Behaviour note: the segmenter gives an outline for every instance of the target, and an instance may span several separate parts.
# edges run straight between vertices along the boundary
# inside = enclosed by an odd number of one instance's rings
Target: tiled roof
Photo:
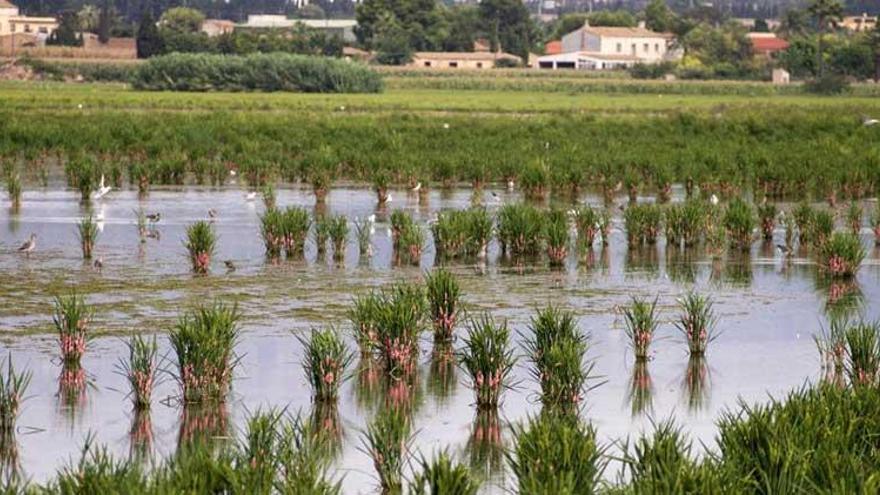
[[[554,40],[546,43],[545,46],[545,54],[550,55],[562,53],[562,42],[558,40]]]
[[[749,36],[753,49],[757,53],[763,53],[761,54],[772,53],[786,49],[791,45],[786,40],[772,36]]]

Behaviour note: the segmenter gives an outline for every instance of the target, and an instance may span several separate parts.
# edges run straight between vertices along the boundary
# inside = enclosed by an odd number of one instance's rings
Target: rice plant
[[[16,422],[20,412],[21,405],[26,399],[25,395],[33,374],[29,371],[18,372],[14,367],[11,355],[0,361],[0,438],[5,438],[9,436],[14,436]]]
[[[600,231],[601,212],[588,205],[584,205],[574,210],[574,222],[578,237],[579,244],[584,247],[591,247]]]
[[[859,236],[861,231],[863,214],[863,209],[857,201],[852,201],[847,211],[846,217],[848,226],[849,226],[853,235]]]
[[[434,341],[442,343],[452,341],[456,323],[461,310],[461,290],[457,279],[452,273],[442,268],[426,274],[425,281],[428,308],[434,331]]]
[[[628,244],[631,246],[639,246],[645,244],[654,245],[661,230],[663,212],[659,206],[651,204],[635,204],[628,207],[624,212],[624,221]]]
[[[563,210],[551,210],[546,213],[544,225],[544,237],[546,241],[546,250],[551,266],[559,266],[563,265],[566,257],[569,241],[569,229],[567,216]]]
[[[326,215],[316,216],[314,223],[314,230],[315,244],[318,256],[321,257],[326,253],[326,246],[329,238],[330,220]]]
[[[10,171],[6,175],[6,188],[9,199],[12,212],[18,212],[21,206],[22,184],[19,174]]]
[[[710,298],[691,292],[678,300],[680,315],[675,325],[685,338],[689,352],[691,356],[701,356],[705,355],[708,344],[717,338],[715,331],[715,326],[717,322],[713,309],[713,302]]]
[[[337,331],[331,327],[326,329],[312,329],[309,339],[299,338],[304,350],[303,366],[307,379],[312,387],[313,400],[318,401],[335,401],[338,397],[339,387],[348,377],[346,371],[353,359],[353,355],[349,351]]]
[[[376,347],[388,374],[392,376],[408,376],[414,371],[418,354],[418,337],[423,329],[426,310],[426,303],[423,289],[416,285],[398,283],[389,289],[383,290],[379,295],[376,313]]]
[[[169,339],[176,358],[174,378],[179,383],[182,403],[223,402],[231,385],[234,369],[238,361],[234,349],[240,334],[239,324],[240,314],[236,305],[229,306],[219,302],[209,306],[202,306],[182,315],[170,332]]]
[[[824,245],[833,234],[835,226],[835,221],[834,214],[832,211],[820,209],[815,211],[813,216],[811,237],[813,245],[820,248]]]
[[[355,228],[358,244],[360,256],[370,256],[372,253],[372,239],[371,239],[374,228],[372,220],[367,219],[355,221]]]
[[[874,210],[871,216],[871,227],[874,234],[875,241],[875,245],[880,246],[880,201],[878,201]]]
[[[798,205],[792,212],[792,215],[797,226],[799,243],[801,246],[805,246],[811,243],[814,230],[813,225],[815,213],[815,209],[807,203],[803,202]]]
[[[481,207],[462,210],[453,210],[440,212],[436,221],[431,226],[436,251],[440,257],[447,259],[476,256],[481,257],[485,256],[488,245],[492,232],[493,222],[487,211]]]
[[[636,360],[641,361],[648,359],[650,347],[655,333],[659,323],[656,310],[657,298],[652,302],[637,298],[633,298],[631,304],[623,309],[625,324],[625,331],[628,338]]]
[[[305,209],[297,207],[289,207],[285,210],[271,209],[267,210],[260,218],[261,222],[261,232],[267,256],[271,258],[278,258],[283,252],[289,257],[299,256],[303,254],[305,247],[305,242],[312,223],[308,213]]]
[[[267,210],[273,209],[276,207],[277,197],[276,191],[273,185],[269,182],[266,182],[261,189],[261,195],[264,205]]]
[[[531,319],[528,335],[524,337],[523,344],[531,366],[530,373],[541,387],[540,400],[545,407],[561,411],[570,411],[580,404],[588,382],[592,377],[593,364],[585,365],[585,357],[589,347],[589,336],[580,333],[573,313],[553,306],[549,306],[541,310]]]
[[[85,302],[83,297],[74,293],[68,296],[57,296],[54,301],[54,310],[53,323],[58,334],[62,361],[64,365],[78,368],[82,357],[86,351],[89,329],[94,313],[93,308]]]
[[[99,234],[98,226],[91,215],[83,218],[77,225],[77,230],[80,242],[83,259],[92,259],[93,250]]]
[[[842,336],[846,346],[845,359],[845,370],[851,384],[858,386],[869,386],[876,387],[880,382],[880,322],[860,322],[847,327]]]
[[[421,226],[417,224],[412,224],[406,226],[400,233],[398,240],[399,250],[397,254],[403,259],[414,265],[418,265],[421,259],[421,257],[426,241],[425,233]]]
[[[377,293],[371,292],[370,293],[356,296],[352,303],[352,307],[348,312],[348,319],[352,323],[354,339],[357,343],[362,355],[372,352],[379,344],[379,335],[378,331],[379,315],[383,301]]]
[[[157,380],[156,374],[158,363],[158,348],[155,335],[149,339],[134,333],[126,342],[128,353],[128,360],[120,360],[119,370],[127,379],[130,389],[129,393],[136,411],[150,410],[153,390]]]
[[[753,210],[751,206],[743,200],[739,198],[734,198],[729,204],[723,219],[723,223],[732,246],[740,250],[746,251],[751,247],[755,225],[755,219]]]
[[[411,428],[411,420],[400,408],[387,408],[378,412],[368,425],[362,439],[363,451],[372,458],[373,464],[378,476],[383,493],[399,493],[402,488],[402,471],[407,459],[412,441]]]
[[[610,240],[612,227],[612,223],[611,214],[607,210],[603,210],[600,214],[598,225],[602,238],[602,245],[607,247],[610,243]]]
[[[82,156],[70,159],[66,165],[65,170],[69,183],[79,190],[81,203],[88,203],[96,185],[96,165],[91,157],[85,156]]]
[[[61,469],[56,479],[51,483],[49,491],[64,494],[113,492],[122,493],[147,493],[149,482],[148,476],[139,465],[127,460],[116,460],[107,448],[94,445],[95,438],[90,435],[86,438],[79,460]]]
[[[488,315],[483,315],[469,322],[468,334],[464,341],[464,345],[459,354],[459,361],[464,370],[468,373],[478,409],[494,409],[499,406],[504,391],[511,388],[510,375],[516,360],[510,346],[510,333],[505,322],[497,323]]]
[[[769,241],[773,239],[773,233],[775,229],[775,225],[777,214],[777,208],[775,204],[767,202],[758,206],[757,210],[758,214],[761,232],[764,240]]]
[[[343,260],[345,255],[345,247],[349,232],[349,228],[347,218],[343,215],[338,215],[329,219],[328,226],[328,233],[332,247],[333,245],[333,258],[338,261]]]
[[[793,252],[794,246],[795,235],[797,228],[797,223],[794,215],[790,213],[788,214],[781,213],[782,217],[782,221],[785,229],[784,239],[786,248],[789,252]]]
[[[540,253],[543,245],[543,229],[544,217],[538,209],[530,205],[515,203],[503,205],[497,212],[497,236],[503,253],[516,257],[527,256],[534,256]]]
[[[542,201],[546,198],[549,184],[549,174],[548,167],[542,162],[539,162],[524,166],[520,173],[519,178],[520,186],[524,192],[526,199],[534,201]]]
[[[274,451],[277,467],[274,489],[279,493],[321,495],[338,495],[342,494],[340,482],[332,480],[328,475],[328,461],[326,440],[320,435],[315,434],[299,416],[281,422],[278,428],[278,448]]]
[[[454,462],[447,451],[441,451],[433,460],[429,460],[422,456],[418,463],[420,468],[408,486],[408,492],[412,495],[476,495],[480,488],[481,483],[470,471],[468,467],[460,463]]]
[[[814,339],[822,361],[822,366],[836,375],[842,372],[844,367],[847,346],[846,339],[846,332],[850,322],[844,318],[832,318],[827,329],[823,328],[820,335],[814,335]]]
[[[216,235],[211,224],[206,221],[198,221],[187,227],[185,246],[188,250],[193,272],[200,274],[205,274],[209,271],[211,259],[215,251],[216,243]]]
[[[508,463],[517,480],[517,493],[542,494],[597,494],[607,462],[604,457],[604,448],[598,444],[595,429],[570,416],[551,414],[543,414],[537,417],[530,418],[525,425],[514,427],[515,444],[508,456]]]
[[[833,234],[828,240],[821,245],[819,255],[819,263],[827,275],[833,278],[851,278],[855,276],[862,262],[866,255],[866,251],[858,237],[851,234],[837,232]]]

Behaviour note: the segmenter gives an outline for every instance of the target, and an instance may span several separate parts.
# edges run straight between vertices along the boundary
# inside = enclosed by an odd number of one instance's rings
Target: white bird
[[[341,106],[339,106],[339,110],[341,111],[345,111],[346,107],[343,105]]]
[[[257,193],[258,192],[254,191],[246,194],[246,200],[249,201],[254,201],[257,195]]]
[[[864,126],[869,126],[867,127],[873,126],[879,123],[880,123],[880,120],[875,119],[867,116],[864,116],[862,122]]]
[[[105,219],[104,211],[102,207],[97,213],[95,216],[95,220],[98,222],[103,222]]]
[[[719,201],[718,197],[713,193],[710,198],[710,201],[713,206],[714,206],[718,205]]]
[[[515,184],[513,180],[511,178],[509,181],[508,179],[507,187],[509,191],[513,191],[514,189]]]
[[[30,253],[35,250],[36,245],[36,241],[37,235],[32,233],[27,241],[18,248],[18,252],[23,252],[29,257]]]
[[[83,109],[83,104],[79,103],[81,104],[78,104],[78,109],[81,109],[79,110]]]
[[[112,187],[110,186],[105,186],[105,178],[103,174],[102,174],[100,182],[100,186],[93,196],[98,200],[111,191]]]
[[[447,123],[444,123],[443,126],[444,129],[449,129],[450,127],[451,126]]]
[[[375,214],[371,214],[367,219],[370,223],[375,223],[376,219],[376,215]]]
[[[388,194],[387,195],[386,202],[390,203],[391,202],[393,201],[392,195],[390,193]]]
[[[234,170],[230,170],[229,173],[230,176],[235,177],[236,175],[236,171]]]
[[[413,192],[417,192],[421,189],[422,185],[421,182],[418,182],[412,189]]]

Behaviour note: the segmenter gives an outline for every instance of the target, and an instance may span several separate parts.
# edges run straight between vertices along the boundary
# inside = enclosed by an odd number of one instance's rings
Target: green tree
[[[533,40],[537,39],[536,29],[524,4],[521,0],[483,0],[479,6],[481,23],[489,38],[492,51],[502,50],[518,56],[527,61]]]
[[[196,9],[181,7],[172,8],[164,12],[160,18],[159,24],[163,29],[167,29],[183,33],[195,33],[200,32],[203,23],[205,19],[205,15]]]
[[[160,54],[164,51],[163,41],[155,21],[150,13],[149,9],[145,9],[141,17],[137,32],[136,40],[137,54],[138,58],[148,58]]]
[[[818,30],[818,42],[817,59],[818,75],[820,79],[824,76],[824,36],[826,29],[832,26],[841,19],[843,12],[843,7],[839,0],[813,0],[808,7],[808,12],[815,18]]]
[[[880,82],[880,25],[878,25],[868,34],[868,46],[872,49],[874,60],[874,73],[873,77],[875,82]]]
[[[755,19],[753,30],[754,32],[765,33],[770,32],[769,26],[766,20],[762,18]]]
[[[814,38],[810,37],[798,37],[789,40],[791,45],[784,51],[778,54],[777,58],[781,66],[787,70],[793,77],[800,78],[810,77],[816,75],[816,44]]]
[[[636,18],[629,12],[625,10],[600,10],[587,15],[587,19],[591,26],[626,27],[634,27],[638,24]]]
[[[565,35],[582,27],[587,20],[587,13],[569,13],[561,15],[554,24],[554,27],[551,36],[552,39],[560,39]]]
[[[439,49],[446,35],[444,19],[436,0],[365,0],[356,7],[356,18],[358,25],[355,30],[359,43],[366,48],[374,48],[377,42],[378,32],[383,26],[387,29],[388,17],[393,18],[397,26],[394,30],[394,38],[398,37],[401,31],[405,34],[411,49],[429,51]]]
[[[59,16],[59,23],[58,27],[49,37],[46,42],[48,45],[73,46],[82,46],[83,43],[81,35],[79,33],[80,30],[77,13],[73,11],[64,11]]]
[[[798,36],[805,36],[809,30],[809,22],[808,13],[804,10],[794,8],[790,8],[784,12],[778,30],[779,34],[787,38],[792,38]]]
[[[375,42],[376,50],[376,61],[381,64],[386,65],[403,65],[409,63],[412,58],[412,50],[407,32],[402,27],[394,16],[389,15],[382,19],[376,28]]]
[[[316,4],[311,3],[304,6],[300,8],[296,11],[297,17],[303,19],[322,19],[326,18],[326,13],[322,7]]]
[[[109,41],[112,22],[112,16],[110,0],[104,0],[99,13],[97,30],[98,32],[98,39],[100,43],[105,44]]]
[[[95,32],[98,28],[100,12],[94,5],[86,4],[81,7],[77,13],[77,18],[79,29],[83,31],[91,32]]]
[[[473,51],[474,44],[480,29],[479,11],[475,6],[467,5],[458,5],[444,10],[444,16],[446,17],[447,35],[443,41],[442,48],[445,51],[462,52],[468,52]]]
[[[670,32],[674,29],[675,15],[667,5],[666,0],[651,0],[646,7],[644,12],[646,27],[654,31],[661,32]]]

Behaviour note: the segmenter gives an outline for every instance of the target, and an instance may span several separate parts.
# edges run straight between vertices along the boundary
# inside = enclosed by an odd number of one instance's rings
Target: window
[[[655,43],[654,47],[655,51],[655,53],[659,53],[660,51],[660,47],[659,43]]]
[[[481,62],[477,62],[476,65],[476,67],[480,69],[483,68],[483,63]]]
[[[650,52],[649,51],[649,45],[648,43],[644,43],[643,46],[643,51],[646,53]]]
[[[30,33],[31,32],[31,28],[29,24],[25,24],[24,28],[24,32],[26,33]]]
[[[622,51],[622,45],[621,43],[617,43],[616,48],[618,53],[621,53]]]
[[[48,34],[48,30],[47,27],[43,26],[42,26],[38,28],[38,32],[42,34]]]
[[[637,50],[637,46],[634,42],[632,45],[631,43],[631,53],[632,55],[636,55]]]
[[[431,61],[425,61],[424,63],[424,67],[431,67]]]
[[[456,61],[451,61],[453,62],[449,62],[449,68],[457,68],[458,66],[458,62]]]

